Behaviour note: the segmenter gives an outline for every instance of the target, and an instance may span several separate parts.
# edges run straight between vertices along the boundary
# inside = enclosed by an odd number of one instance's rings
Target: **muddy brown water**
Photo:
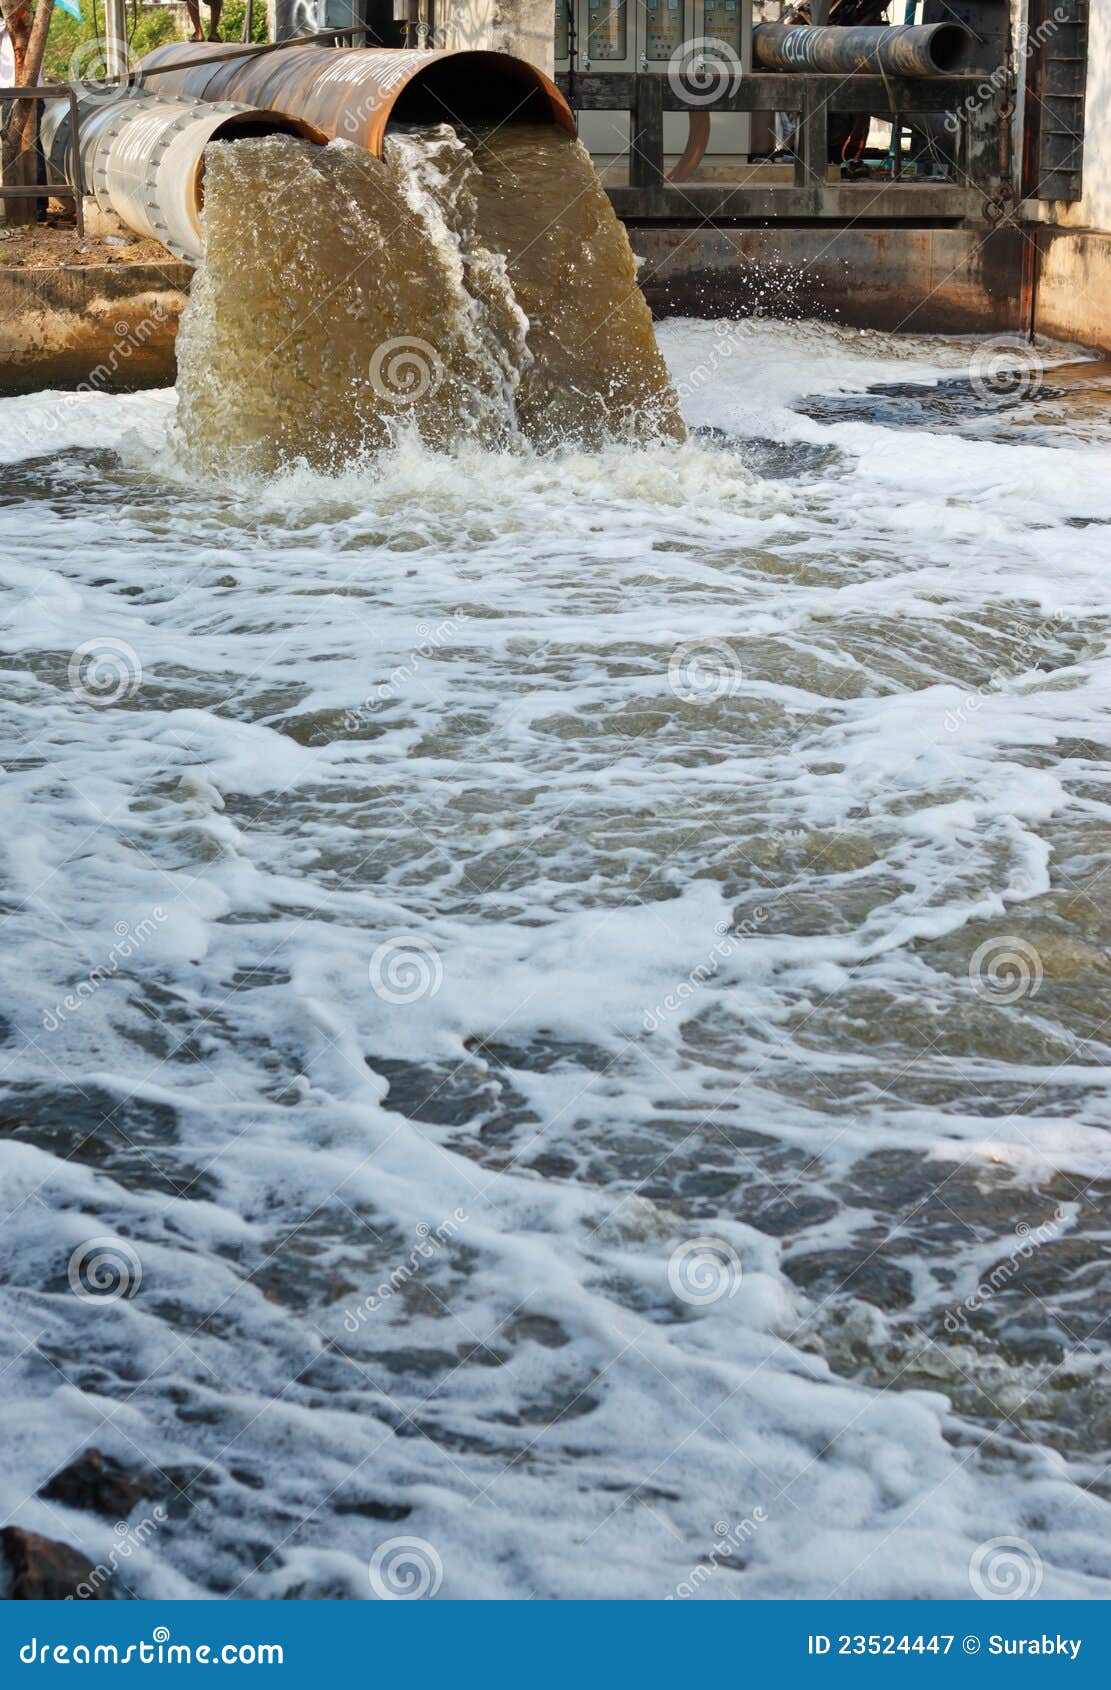
[[[206,155],[205,258],[198,272],[178,343],[180,414],[187,447],[198,463],[265,472],[297,460],[328,470],[390,443],[406,427],[437,448],[467,439],[492,448],[520,439],[539,445],[682,438],[683,424],[636,277],[630,246],[582,146],[552,128],[523,125],[462,137],[446,127],[391,136],[382,160],[343,142],[321,149],[279,136],[211,147]]]

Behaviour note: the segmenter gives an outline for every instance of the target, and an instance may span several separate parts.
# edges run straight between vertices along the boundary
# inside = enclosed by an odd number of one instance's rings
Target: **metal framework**
[[[1088,44],[1088,0],[1055,0],[1054,10],[1044,21],[1045,40],[1034,64],[1032,93],[1035,104],[1033,129],[1036,137],[1036,179],[1032,193],[1042,200],[1075,202],[1082,198]]]
[[[1000,115],[992,104],[978,97],[982,75],[906,79],[892,76],[757,72],[738,74],[734,85],[698,107],[699,112],[791,111],[801,114],[792,183],[666,182],[662,115],[691,110],[691,102],[663,76],[651,73],[576,72],[556,79],[575,111],[628,111],[631,115],[628,184],[607,189],[616,212],[627,221],[684,221],[849,220],[862,217],[902,221],[955,222],[989,215],[1000,194]],[[954,181],[909,183],[899,180],[899,124],[895,126],[895,155],[892,181],[827,181],[827,115],[861,112],[887,118],[958,113],[961,124]]]
[[[16,184],[0,186],[0,198],[29,198],[47,201],[51,198],[72,198],[74,202],[76,227],[79,237],[84,235],[83,201],[84,193],[80,157],[74,161],[74,179],[72,183],[54,183]],[[75,133],[77,124],[77,98],[75,89],[71,84],[59,85],[40,85],[21,87],[0,87],[0,104],[27,99],[44,100],[66,98],[69,104],[71,124]]]

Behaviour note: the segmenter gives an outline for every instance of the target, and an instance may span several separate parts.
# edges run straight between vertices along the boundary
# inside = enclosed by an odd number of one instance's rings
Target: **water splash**
[[[549,128],[523,126],[463,137],[445,126],[390,136],[383,160],[343,142],[320,149],[281,136],[213,146],[206,155],[205,260],[199,267],[178,342],[180,434],[189,458],[210,470],[268,473],[299,461],[331,472],[413,430],[425,443],[443,449],[468,440],[486,448],[682,438],[684,430],[625,237],[582,147]]]

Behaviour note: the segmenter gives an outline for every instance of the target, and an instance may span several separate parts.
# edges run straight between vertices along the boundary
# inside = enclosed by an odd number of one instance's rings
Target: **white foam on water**
[[[1024,1537],[1044,1564],[1044,1597],[1111,1595],[1099,1387],[1095,1199],[1106,1186],[1110,1057],[1099,1012],[1111,922],[1099,875],[1107,851],[1109,430],[1042,438],[1036,405],[1016,413],[1008,440],[801,415],[800,398],[961,374],[971,346],[784,325],[671,322],[659,334],[692,422],[730,436],[633,451],[434,455],[412,442],[339,475],[197,485],[164,444],[170,395],[4,400],[6,550],[2,565],[6,824],[2,839],[4,1076],[0,1509],[23,1525],[107,1558],[115,1524],[37,1494],[85,1446],[159,1470],[171,1515],[119,1570],[135,1595],[370,1596],[370,1556],[397,1534],[433,1544],[447,1596],[968,1596],[970,1555],[991,1537]],[[142,1265],[134,1296],[97,1306],[69,1289],[70,1255],[103,1234],[124,1238]],[[675,1251],[707,1235],[740,1267],[716,1301],[686,1301],[675,1290]],[[976,990],[971,958],[1000,939],[1040,980],[1010,1005]],[[98,704],[74,652],[93,643],[121,696]],[[943,1324],[1002,1261],[983,1324]],[[1036,1298],[1074,1334],[1023,1330]]]

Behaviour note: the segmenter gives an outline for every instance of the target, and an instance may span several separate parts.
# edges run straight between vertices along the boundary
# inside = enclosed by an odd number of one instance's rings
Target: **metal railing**
[[[982,95],[983,74],[911,79],[888,75],[757,72],[740,73],[713,99],[698,103],[696,118],[717,112],[797,112],[798,127],[789,181],[767,181],[767,171],[740,164],[735,181],[699,180],[668,181],[664,144],[664,113],[692,113],[692,103],[667,76],[652,72],[574,72],[555,79],[575,111],[629,112],[630,132],[628,183],[606,188],[617,213],[625,219],[759,221],[769,218],[842,219],[861,216],[952,221],[981,216],[1000,191],[1000,114]],[[896,124],[891,180],[831,181],[827,179],[827,136],[829,115],[868,113]],[[954,161],[948,180],[908,182],[901,179],[901,124],[912,118],[956,114]],[[863,202],[874,198],[874,209],[864,213]]]
[[[84,237],[84,222],[83,209],[84,189],[79,146],[73,146],[73,183],[37,182],[33,184],[0,184],[0,199],[28,198],[47,201],[51,198],[70,198],[74,200],[76,229],[79,237]],[[78,108],[76,90],[69,84],[16,87],[0,87],[0,103],[67,98],[70,109],[71,135],[76,136],[78,132]]]

